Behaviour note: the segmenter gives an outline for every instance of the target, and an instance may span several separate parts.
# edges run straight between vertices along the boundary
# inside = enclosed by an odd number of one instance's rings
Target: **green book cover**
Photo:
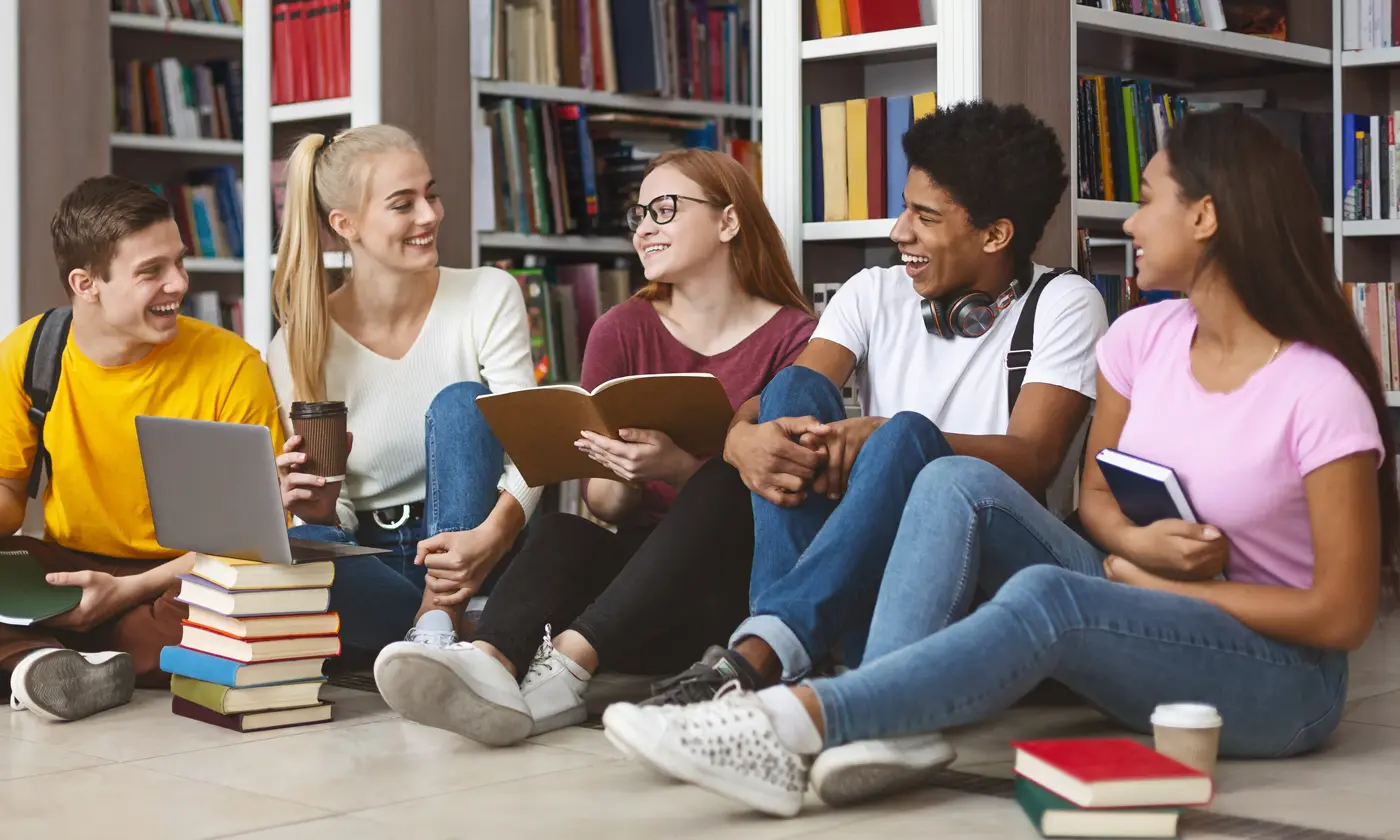
[[[1162,808],[1086,809],[1019,775],[1015,778],[1015,797],[1032,824],[1043,836],[1100,837],[1176,837],[1180,808]]]
[[[79,587],[67,586],[61,587],[47,584],[45,570],[37,558],[24,551],[0,552],[0,623],[11,625],[30,625],[71,610],[80,602],[82,591]]]
[[[221,714],[228,714],[225,707],[225,698],[231,689],[229,687],[191,678],[176,674],[171,674],[171,694]]]
[[[1125,84],[1122,89],[1122,97],[1129,168],[1128,173],[1130,181],[1130,202],[1140,202],[1140,181],[1141,165],[1138,158],[1138,139],[1137,117],[1134,91],[1136,86]]]

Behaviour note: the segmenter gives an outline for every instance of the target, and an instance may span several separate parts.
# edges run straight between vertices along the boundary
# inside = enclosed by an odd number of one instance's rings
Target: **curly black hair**
[[[955,202],[965,209],[973,226],[982,230],[1001,218],[1009,219],[1014,228],[1010,253],[1017,266],[1029,260],[1069,183],[1064,152],[1053,130],[1021,104],[1000,105],[986,101],[966,101],[943,108],[916,121],[902,139],[908,163],[926,173],[934,183],[948,191]]]

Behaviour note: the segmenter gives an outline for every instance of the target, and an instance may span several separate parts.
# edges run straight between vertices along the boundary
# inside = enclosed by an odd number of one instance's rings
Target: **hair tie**
[[[323,142],[318,147],[313,158],[313,166],[319,163],[320,158],[334,141],[334,135],[324,136]]]

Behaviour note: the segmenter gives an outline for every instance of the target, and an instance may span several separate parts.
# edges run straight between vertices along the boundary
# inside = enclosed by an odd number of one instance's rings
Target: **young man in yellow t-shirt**
[[[64,198],[50,226],[55,257],[72,306],[71,328],[62,357],[62,375],[44,427],[44,446],[51,458],[51,475],[43,497],[45,540],[14,536],[0,538],[0,551],[26,550],[42,561],[51,584],[82,587],[77,608],[32,627],[0,625],[0,669],[11,674],[12,704],[58,720],[74,720],[129,701],[136,681],[157,685],[167,678],[158,670],[161,647],[180,643],[186,606],[174,600],[179,575],[190,570],[192,557],[159,546],[155,536],[134,420],[140,414],[256,424],[268,427],[279,450],[284,439],[269,375],[257,351],[232,332],[177,314],[188,287],[181,237],[167,200],[140,184],[110,176],[86,180]],[[30,341],[40,320],[36,316],[0,342],[0,534],[15,534],[23,523],[38,440],[23,382]]]

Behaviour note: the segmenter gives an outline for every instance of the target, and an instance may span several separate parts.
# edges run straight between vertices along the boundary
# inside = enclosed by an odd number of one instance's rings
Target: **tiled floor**
[[[170,715],[168,694],[141,691],[132,705],[65,726],[44,723],[28,713],[0,711],[0,838],[256,838],[260,840],[360,840],[364,838],[645,838],[939,837],[1037,838],[1007,791],[1012,738],[1088,735],[1111,731],[1093,713],[1080,709],[1020,708],[985,726],[950,733],[961,757],[944,785],[870,806],[834,811],[816,803],[793,821],[761,817],[691,786],[664,782],[620,758],[597,729],[576,728],[548,734],[518,747],[493,751],[443,732],[400,721],[373,693],[334,687],[327,694],[337,702],[336,721],[314,727],[241,735]],[[1213,807],[1184,821],[1183,838],[1321,836],[1278,824],[1400,840],[1400,616],[1391,616],[1354,658],[1349,715],[1328,748],[1313,756],[1281,762],[1223,763],[1217,777],[1219,795]]]

